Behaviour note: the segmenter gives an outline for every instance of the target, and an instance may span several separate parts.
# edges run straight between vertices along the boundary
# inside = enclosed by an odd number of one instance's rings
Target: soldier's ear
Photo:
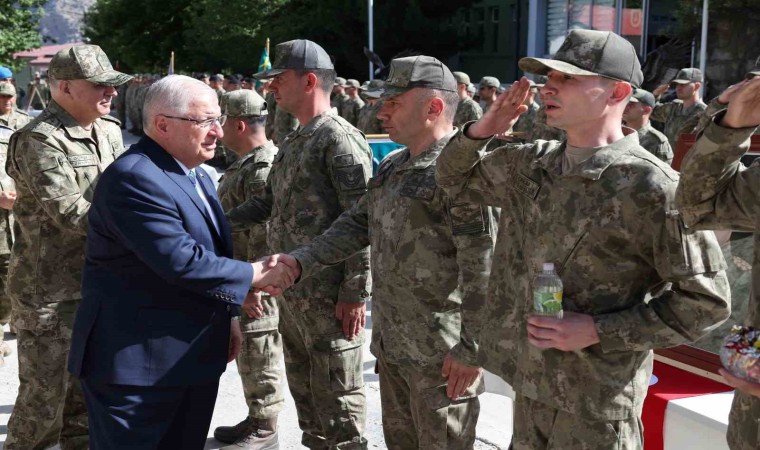
[[[310,72],[305,75],[306,83],[305,90],[310,93],[311,92],[317,88],[317,85],[318,81],[317,77],[314,73]]]
[[[442,113],[444,109],[444,102],[441,98],[437,97],[433,97],[430,101],[428,108],[428,115],[433,115],[431,116],[439,117]]]
[[[629,83],[625,82],[616,81],[613,88],[612,92],[610,96],[610,101],[613,103],[623,103],[627,105],[628,101],[633,89]]]

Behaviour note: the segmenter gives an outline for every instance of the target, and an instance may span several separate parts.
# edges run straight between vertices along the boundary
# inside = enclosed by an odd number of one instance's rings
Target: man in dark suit
[[[144,104],[144,127],[146,136],[107,169],[99,180],[90,211],[85,265],[82,283],[82,300],[74,326],[69,370],[81,380],[88,407],[92,449],[203,449],[215,402],[220,374],[239,351],[242,338],[237,318],[240,305],[255,286],[275,295],[293,282],[293,271],[283,264],[233,261],[231,233],[209,176],[198,166],[213,156],[217,138],[222,137],[220,109],[214,91],[196,79],[171,75],[151,86]]]

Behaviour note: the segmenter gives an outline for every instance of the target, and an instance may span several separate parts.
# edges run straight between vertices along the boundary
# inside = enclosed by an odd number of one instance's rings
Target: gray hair
[[[216,98],[216,94],[211,88],[201,81],[184,75],[169,75],[154,83],[148,88],[143,105],[143,127],[146,131],[152,127],[153,119],[160,114],[182,115],[186,114],[193,99],[205,94]]]

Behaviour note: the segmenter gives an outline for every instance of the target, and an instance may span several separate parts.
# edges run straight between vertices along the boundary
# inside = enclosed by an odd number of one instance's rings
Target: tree
[[[43,13],[43,7],[47,0],[0,0],[0,64],[17,69],[21,66],[21,61],[14,61],[12,55],[17,52],[39,47],[41,43],[41,36],[39,30],[39,23]]]

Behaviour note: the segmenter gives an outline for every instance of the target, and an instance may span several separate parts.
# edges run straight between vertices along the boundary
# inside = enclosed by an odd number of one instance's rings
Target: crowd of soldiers
[[[470,449],[474,445],[483,367],[506,380],[516,392],[512,449],[639,449],[642,445],[641,411],[652,369],[652,349],[694,341],[727,320],[731,307],[725,262],[713,232],[701,231],[734,226],[754,232],[757,219],[756,180],[737,163],[760,117],[758,71],[705,106],[698,95],[704,77],[696,68],[682,69],[673,82],[650,93],[639,88],[643,77],[633,46],[615,33],[573,30],[554,59],[522,58],[519,66],[539,83],[523,78],[504,88],[496,77],[483,76],[476,91],[468,75],[425,55],[393,59],[386,82],[338,78],[328,54],[317,43],[299,39],[277,45],[272,69],[246,77],[215,75],[198,77],[218,93],[223,118],[208,127],[221,127],[225,155],[216,155],[224,172],[217,194],[233,229],[235,258],[251,261],[276,252],[300,267],[299,282],[276,298],[260,293],[242,306],[243,348],[237,360],[249,412],[241,422],[213,431],[225,449],[278,449],[277,417],[284,404],[280,356],[297,411],[303,446],[313,449],[364,449],[366,412],[362,351],[367,301],[373,300],[371,350],[377,358],[385,442],[390,449]],[[18,341],[20,385],[5,444],[7,450],[45,448],[59,443],[63,450],[88,448],[87,416],[78,382],[65,369],[77,303],[87,228],[87,212],[98,177],[124,149],[120,129],[128,121],[138,134],[142,123],[140,106],[153,77],[126,76],[104,84],[98,73],[111,65],[98,46],[83,45],[60,51],[50,64],[50,101],[36,120],[15,108],[16,90],[10,83],[0,83],[1,224],[0,263],[9,267],[3,282],[3,320],[11,319]],[[732,450],[757,448],[760,387],[725,376],[738,388],[728,434]],[[564,318],[532,316],[531,282],[545,261],[555,263],[564,283]],[[669,165],[678,134],[704,130],[680,177]],[[374,175],[366,136],[384,132],[404,147],[385,158]],[[748,323],[760,327],[760,302],[753,295]],[[677,101],[661,102],[668,87],[676,88]],[[111,99],[121,122],[108,115]],[[649,120],[660,120],[664,133],[657,132]]]

